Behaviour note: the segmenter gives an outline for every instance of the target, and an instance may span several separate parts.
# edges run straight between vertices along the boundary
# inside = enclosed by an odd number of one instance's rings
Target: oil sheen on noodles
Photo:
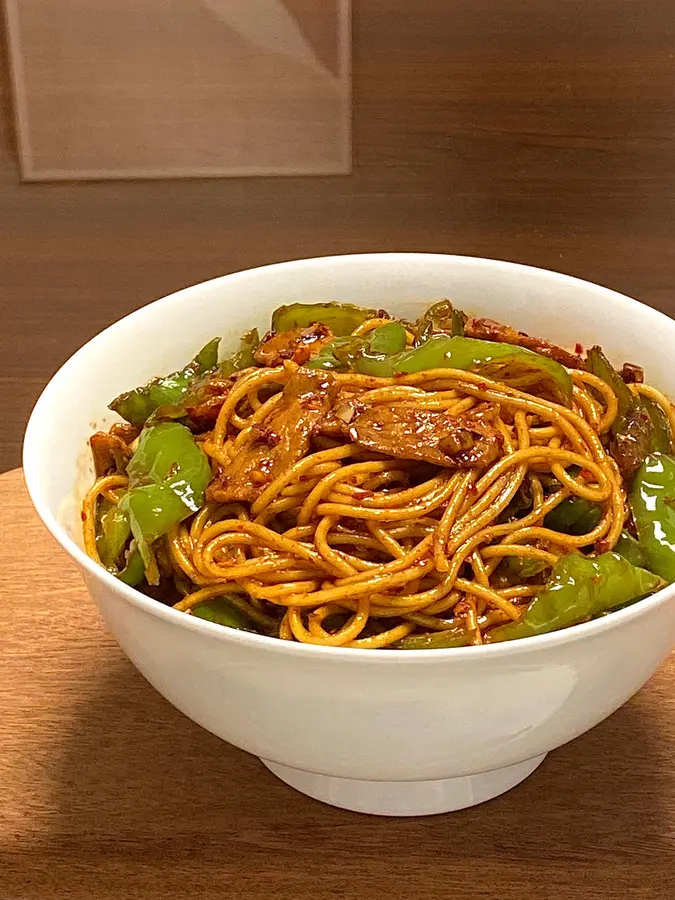
[[[282,639],[332,647],[386,648],[418,629],[443,632],[461,615],[479,644],[488,628],[517,619],[539,588],[529,584],[493,588],[490,578],[503,559],[538,560],[550,567],[564,554],[602,541],[606,551],[613,548],[623,528],[625,495],[618,469],[601,440],[617,416],[617,398],[604,382],[583,370],[571,370],[575,398],[571,409],[478,374],[443,367],[390,379],[343,372],[332,374],[343,395],[372,405],[383,404],[460,414],[487,402],[495,406],[494,422],[503,439],[499,456],[487,469],[441,470],[415,486],[406,486],[407,461],[371,454],[352,442],[331,441],[328,447],[311,452],[268,484],[254,503],[205,504],[190,521],[174,527],[164,542],[172,567],[198,587],[174,605],[184,612],[226,592],[253,622],[265,628],[276,624],[266,604],[283,608],[278,634]],[[200,443],[215,466],[227,467],[255,441],[279,402],[279,392],[265,397],[268,385],[285,385],[299,369],[289,360],[279,367],[253,369],[242,375],[224,401],[213,430]],[[571,496],[601,505],[602,517],[588,533],[571,535],[545,528],[546,515]],[[85,541],[88,554],[98,560],[95,529],[97,500],[102,496],[114,504],[127,481],[122,474],[100,477],[85,499]],[[532,510],[523,518],[500,523],[498,519],[524,485],[533,498]],[[541,478],[554,475],[560,488],[546,496]],[[248,416],[241,415],[241,400],[247,400]],[[339,628],[326,628],[327,621],[339,622]]]
[[[234,473],[256,454],[284,402],[284,389],[308,374],[295,360],[287,359],[273,365],[250,365],[224,381],[216,419],[194,437],[209,462],[214,479],[202,505],[155,540],[146,550],[142,574],[149,586],[170,582],[172,594],[156,598],[189,615],[221,597],[259,632],[307,644],[365,649],[450,647],[486,643],[511,623],[521,623],[533,600],[547,587],[546,577],[562,559],[607,556],[620,543],[634,540],[624,531],[630,512],[626,473],[611,443],[632,396],[637,408],[649,403],[672,438],[675,433],[675,416],[669,399],[641,380],[626,386],[582,368],[565,367],[572,384],[569,406],[555,401],[531,374],[499,380],[484,373],[444,367],[381,378],[352,371],[312,371],[333,393],[338,428],[315,434],[301,458],[271,475],[251,468],[246,477],[257,483],[248,499],[222,502],[212,488],[222,473]],[[350,418],[356,410],[392,410],[404,418],[433,412],[487,419],[493,439],[489,458],[457,467],[391,455],[349,435]],[[83,509],[84,540],[87,553],[100,563],[101,508],[118,509],[130,483],[123,468],[100,475],[86,496]],[[596,510],[592,524],[584,529],[552,527],[551,523],[576,499]],[[671,578],[632,568],[647,593]],[[363,337],[391,321],[379,315],[360,323],[352,334]],[[411,348],[415,336],[408,331],[404,342]],[[512,514],[523,496],[528,501]]]

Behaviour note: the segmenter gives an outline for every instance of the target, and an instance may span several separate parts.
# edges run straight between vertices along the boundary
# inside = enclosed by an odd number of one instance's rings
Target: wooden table
[[[277,781],[258,761],[200,729],[163,700],[134,669],[104,630],[73,566],[47,534],[30,506],[19,469],[0,477],[0,893],[2,900],[170,900],[177,898],[264,900],[321,900],[340,898],[379,900],[384,896],[447,900],[668,900],[675,892],[675,655],[627,705],[591,732],[549,756],[540,769],[512,792],[477,808],[427,819],[389,820],[346,812],[314,802]]]

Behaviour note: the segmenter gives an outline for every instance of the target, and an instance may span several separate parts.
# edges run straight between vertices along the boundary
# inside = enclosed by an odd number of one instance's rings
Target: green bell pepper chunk
[[[121,501],[120,505],[129,518],[130,528],[146,567],[151,564],[149,545],[189,515],[191,511],[168,484],[151,484],[137,487],[129,491]]]
[[[149,545],[193,512],[197,511],[203,503],[205,489],[213,477],[207,458],[187,428],[175,422],[165,422],[146,429],[141,435],[137,449],[129,463],[128,470],[130,489],[121,500],[117,508],[129,517],[130,528],[146,567],[151,561]]]
[[[132,544],[132,548],[129,553],[126,562],[125,567],[117,574],[117,578],[130,586],[136,586],[142,581],[145,575],[145,566],[141,555],[137,547]]]
[[[618,401],[618,412],[615,420],[611,427],[610,451],[625,478],[637,470],[646,456],[650,452],[654,428],[650,417],[640,397],[634,394],[611,364],[599,346],[595,346],[587,353],[587,366],[589,371],[607,383],[616,394]]]
[[[212,370],[217,364],[219,338],[214,338],[202,348],[195,358],[183,369],[161,378],[153,379],[145,385],[120,395],[112,401],[109,407],[133,425],[143,425],[159,407],[168,404],[177,404],[188,391],[189,385],[195,378]]]
[[[161,421],[175,421],[186,422],[189,418],[188,410],[198,406],[211,395],[208,389],[209,383],[214,376],[228,378],[240,370],[255,366],[254,352],[260,342],[257,329],[253,329],[245,334],[241,339],[239,349],[230,355],[219,364],[215,370],[210,370],[205,374],[194,379],[190,383],[187,390],[177,403],[164,403],[153,412],[146,422],[146,427]]]
[[[373,376],[378,376],[389,368],[389,357],[400,352],[406,345],[406,328],[398,322],[391,322],[374,329],[366,335],[355,337],[350,336],[335,338],[305,364],[309,368],[327,370],[350,370]]]
[[[449,629],[429,634],[407,636],[396,643],[393,649],[412,650],[423,650],[457,648],[471,645],[471,635],[466,629],[459,626],[454,626]]]
[[[114,569],[127,543],[131,533],[128,515],[116,505],[112,505],[100,515],[98,524],[99,528],[96,541],[98,553],[102,563],[106,568]]]
[[[207,601],[193,608],[192,614],[199,618],[238,630],[255,631],[249,619],[238,609],[228,602],[227,595]]]
[[[358,307],[354,305],[335,302],[311,304],[296,303],[279,307],[273,312],[271,324],[272,330],[278,333],[298,328],[305,328],[316,323],[321,323],[329,327],[335,336],[351,335],[353,331],[368,319],[377,317],[377,310]]]
[[[586,534],[598,525],[602,517],[602,509],[598,504],[592,503],[581,497],[567,497],[544,517],[544,526],[554,531],[575,536]]]
[[[116,505],[103,500],[100,505],[100,513],[98,517],[96,543],[99,556],[102,564],[113,574],[122,581],[132,586],[138,584],[144,577],[144,565],[139,552],[134,542],[130,545],[128,552],[124,553],[131,535],[131,528],[128,512],[121,503]],[[124,560],[123,567],[119,568],[121,560]]]
[[[462,337],[449,337],[445,335],[434,335],[421,345],[390,357],[382,367],[380,374],[389,377],[399,374],[409,374],[439,368],[452,368],[468,371],[479,371],[485,366],[492,364],[504,364],[521,374],[536,374],[549,387],[558,400],[566,405],[571,405],[572,383],[570,375],[563,366],[551,359],[517,346]]]
[[[503,560],[498,569],[500,575],[504,576],[508,580],[509,584],[519,584],[525,579],[533,577],[548,568],[549,564],[542,560],[525,557],[511,556]]]
[[[324,346],[316,355],[312,357],[304,364],[306,368],[317,369],[327,371],[337,371],[344,370],[345,366],[337,357],[335,354],[338,350],[349,345],[353,339],[349,337],[336,338]]]
[[[647,456],[635,476],[629,495],[629,502],[637,530],[639,542],[647,560],[648,568],[670,583],[675,581],[675,458],[666,454],[654,453]]]
[[[464,336],[464,316],[459,310],[455,309],[449,300],[443,300],[429,307],[417,321],[415,327],[416,345],[424,343],[434,334],[444,334],[448,336]]]
[[[633,565],[642,568],[649,568],[647,558],[638,541],[628,532],[624,530],[621,533],[613,549],[613,551],[629,561]]]
[[[363,337],[353,338],[345,342],[335,342],[334,355],[345,367],[366,375],[380,376],[382,372],[387,370],[389,357],[402,351],[406,346],[406,328],[398,322],[392,322],[378,327]]]
[[[657,452],[666,454],[675,455],[675,444],[669,422],[661,406],[650,397],[645,395],[640,395],[640,399],[650,418],[653,428],[653,433],[650,448],[651,453]]]
[[[255,366],[256,364],[253,354],[260,342],[259,334],[257,329],[252,329],[242,336],[239,349],[230,355],[218,365],[217,370],[219,375],[223,377],[228,377],[243,369]]]
[[[635,566],[616,553],[610,552],[593,558],[574,553],[561,558],[552,571],[551,576],[543,590],[535,596],[520,620],[500,626],[490,631],[487,638],[490,643],[529,637],[550,632],[580,623],[600,614],[638,599],[656,590],[663,583],[657,575]]]
[[[205,488],[212,479],[212,472],[206,456],[196,443],[192,434],[185,426],[172,422],[164,422],[145,429],[140,436],[137,448],[127,467],[130,489],[134,489],[144,485],[164,485],[170,488],[191,511],[195,512],[201,507]]]
[[[374,356],[388,356],[399,352],[406,348],[406,329],[401,323],[395,322],[390,322],[374,329],[363,337],[364,345],[364,353],[368,353]]]

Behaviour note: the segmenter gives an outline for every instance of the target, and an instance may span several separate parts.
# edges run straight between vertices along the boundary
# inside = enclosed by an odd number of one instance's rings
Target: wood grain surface
[[[328,900],[333,897],[378,900],[386,895],[437,900],[668,900],[675,886],[675,657],[622,709],[583,737],[553,753],[529,779],[508,794],[474,809],[426,819],[379,819],[335,809],[306,798],[275,779],[259,762],[199,728],[169,705],[138,674],[104,630],[74,568],[36,518],[18,470],[0,476],[0,896],[5,900],[161,900],[180,898],[263,900]]]
[[[351,177],[215,181],[37,185],[19,183],[5,60],[0,67],[0,469],[18,466],[21,437],[28,412],[42,385],[69,354],[101,328],[148,301],[186,285],[241,268],[302,256],[375,250],[442,251],[494,256],[556,269],[612,286],[667,311],[675,312],[675,5],[661,0],[597,0],[578,4],[567,0],[359,0],[354,4],[353,113],[354,170]]]

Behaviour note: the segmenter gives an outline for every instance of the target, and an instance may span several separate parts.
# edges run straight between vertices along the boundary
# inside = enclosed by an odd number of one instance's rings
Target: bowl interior
[[[493,318],[567,346],[600,343],[616,363],[628,360],[645,365],[648,381],[675,396],[675,379],[670,362],[671,348],[675,343],[675,322],[657,312],[608,289],[552,272],[493,260],[438,255],[393,253],[304,260],[245,271],[188,288],[141,309],[104,331],[79,350],[52,379],[36,406],[27,430],[24,452],[25,477],[39,513],[68,549],[80,543],[81,527],[79,509],[82,497],[94,477],[87,440],[94,430],[108,427],[118,418],[106,409],[111,398],[152,378],[182,367],[207,340],[222,335],[221,355],[237,347],[239,335],[254,326],[266,331],[272,310],[282,303],[334,300],[378,307],[413,318],[433,301],[447,297],[468,312]]]

